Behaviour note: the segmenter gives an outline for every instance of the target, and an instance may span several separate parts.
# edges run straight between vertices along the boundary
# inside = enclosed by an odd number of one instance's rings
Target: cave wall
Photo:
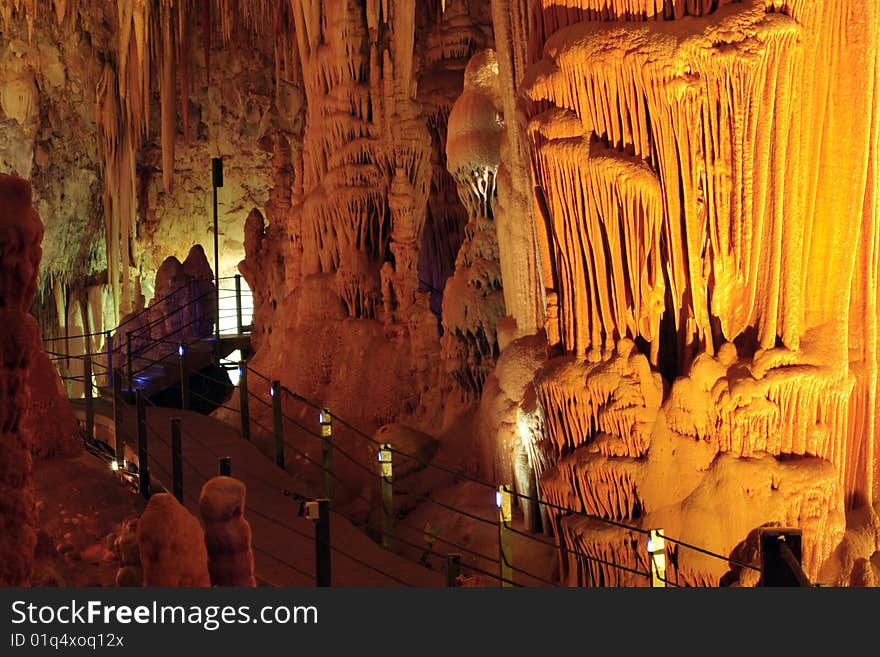
[[[744,547],[751,530],[768,523],[802,527],[810,575],[849,580],[834,568],[851,559],[846,515],[877,503],[875,240],[878,233],[878,3],[816,2],[627,2],[496,0],[496,16],[511,17],[510,45],[533,179],[547,303],[546,333],[553,358],[533,370],[537,404],[522,394],[506,423],[511,429],[490,427],[488,439],[501,447],[493,465],[508,480],[518,445],[542,445],[532,464],[547,498],[601,517],[671,531],[725,555]],[[637,567],[643,558],[635,535],[561,515],[552,520],[560,540],[596,557]],[[671,562],[679,582],[717,585],[728,567],[679,549]],[[565,567],[572,583],[635,583],[607,568],[571,557]],[[495,375],[501,383],[522,374],[501,364]],[[875,535],[859,557],[866,562],[878,548]],[[865,83],[853,85],[849,72],[857,70]]]
[[[246,23],[223,20],[216,7],[211,20],[193,4],[181,3],[178,13],[119,11],[110,3],[3,2],[0,29],[0,63],[3,97],[0,107],[0,170],[29,178],[33,183],[35,204],[46,221],[45,257],[40,272],[40,294],[33,308],[48,336],[107,330],[116,325],[122,315],[150,301],[156,271],[167,256],[183,259],[195,244],[213,254],[211,157],[224,158],[224,186],[219,192],[220,275],[232,276],[244,254],[243,221],[252,208],[266,209],[274,179],[272,144],[296,131],[298,95],[275,68],[273,52]],[[171,93],[163,93],[167,79],[163,21],[174,27]],[[247,48],[252,56],[243,58],[230,42]],[[166,180],[169,153],[173,154],[173,174]],[[87,345],[64,343],[75,352]],[[205,38],[205,24],[211,24],[210,38]]]
[[[35,202],[47,218],[47,262],[41,275],[44,304],[61,329],[104,327],[150,298],[153,275],[168,255],[183,258],[197,242],[211,254],[209,158],[224,156],[226,185],[220,194],[222,275],[240,270],[254,291],[254,367],[369,428],[403,420],[432,431],[479,406],[474,435],[481,475],[601,517],[679,534],[723,554],[748,548],[756,526],[792,524],[804,529],[808,572],[844,581],[852,561],[875,556],[877,537],[852,547],[853,519],[878,502],[877,236],[880,225],[880,8],[877,1],[813,0],[337,0],[101,3],[95,0],[0,1],[0,165],[34,179]],[[572,517],[549,514],[556,540],[598,557],[641,568],[643,556],[633,535]],[[715,584],[732,579],[725,564],[681,551],[672,558],[672,572],[686,584]],[[633,583],[613,571],[569,557],[562,567],[572,584]]]

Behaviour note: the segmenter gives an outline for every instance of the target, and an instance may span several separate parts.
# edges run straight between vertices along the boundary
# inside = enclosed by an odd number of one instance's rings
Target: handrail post
[[[128,391],[129,395],[134,388],[133,383],[133,374],[132,351],[132,331],[126,331],[126,349],[127,371]]]
[[[145,400],[143,391],[139,389],[136,392],[137,421],[138,453],[139,493],[146,499],[150,499],[150,478],[148,460],[148,450]]]
[[[212,160],[213,213],[214,260],[215,305],[215,336],[219,344],[220,334],[220,299],[219,276],[219,248],[218,225],[218,188],[223,187],[223,159],[215,156]]]
[[[191,400],[189,380],[188,349],[186,343],[182,343],[178,346],[178,350],[180,369],[181,409],[188,410],[191,405]]]
[[[219,476],[231,477],[231,457],[227,456],[219,458],[218,462]]]
[[[107,330],[105,333],[105,338],[107,358],[107,377],[108,375],[107,387],[110,388],[113,386],[113,376],[114,372],[113,363],[112,336],[111,331]]]
[[[122,389],[122,376],[120,370],[116,369],[113,374],[113,396],[114,418],[115,451],[117,464],[123,468],[125,461],[125,447],[123,430]]]
[[[236,317],[237,321],[237,334],[241,336],[244,332],[243,327],[242,297],[241,278],[241,274],[235,274],[234,278],[235,282]]]
[[[276,465],[283,469],[285,465],[283,428],[283,421],[281,399],[281,386],[279,381],[276,380],[271,382],[270,389],[270,394],[272,397],[273,419],[273,431],[275,439],[275,445]]]
[[[450,553],[447,557],[446,579],[447,587],[455,587],[459,586],[458,579],[461,574],[461,554],[457,553]]]
[[[248,369],[246,360],[239,361],[239,394],[242,437],[249,442],[251,438],[250,431],[249,396],[247,369]]]
[[[813,585],[804,571],[801,564],[802,552],[802,530],[795,528],[777,528],[762,528],[760,538],[761,576],[759,586],[789,586],[812,587]]]
[[[647,545],[650,564],[650,583],[651,587],[666,587],[666,562],[665,539],[663,529],[655,529],[649,531]]]
[[[380,447],[378,454],[380,466],[380,475],[382,495],[383,523],[382,543],[384,548],[389,549],[393,546],[394,518],[393,501],[393,485],[392,452],[391,443],[383,443]]]
[[[499,554],[501,587],[513,587],[513,560],[510,531],[508,531],[509,525],[512,521],[512,495],[510,489],[507,485],[500,485],[496,492],[496,505],[499,511]]]
[[[90,441],[94,440],[94,409],[92,379],[92,363],[90,355],[86,354],[83,360],[83,373],[85,401],[85,428],[87,439]]]
[[[202,319],[199,312],[199,305],[197,301],[199,297],[199,287],[197,279],[192,279],[189,284],[190,286],[190,298],[189,303],[191,307],[191,320],[193,324],[193,334],[200,337],[202,336]]]
[[[331,587],[331,553],[330,530],[330,504],[328,499],[319,499],[305,503],[305,517],[315,522],[315,559],[316,587]]]
[[[172,466],[173,494],[182,505],[183,502],[183,479],[182,456],[181,420],[178,416],[170,419],[171,425],[172,447]]]
[[[324,489],[325,497],[329,500],[331,505],[333,501],[334,485],[333,460],[332,429],[332,416],[329,409],[325,407],[319,414],[319,419],[321,428],[322,446],[322,464],[324,472]]]

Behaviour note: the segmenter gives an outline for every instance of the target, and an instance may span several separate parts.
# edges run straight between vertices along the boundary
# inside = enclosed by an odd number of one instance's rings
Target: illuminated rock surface
[[[0,586],[18,586],[28,584],[36,541],[34,503],[31,482],[31,457],[32,431],[23,420],[29,403],[28,373],[35,355],[40,349],[40,332],[35,320],[26,312],[36,289],[36,276],[41,254],[42,224],[32,205],[30,184],[23,179],[0,174],[0,251],[4,255],[0,267],[0,321],[5,329],[0,334],[0,361],[3,365],[0,383],[3,393],[0,408],[0,512],[3,528],[0,538]]]
[[[211,582],[208,567],[208,557],[203,529],[198,520],[169,493],[159,493],[152,496],[137,524],[137,544],[143,571],[143,586],[185,587],[210,586]]]
[[[208,553],[208,562],[212,586],[255,586],[253,554],[251,548],[251,527],[244,517],[246,488],[241,482],[229,477],[214,477],[203,486],[199,499],[199,507],[205,529],[205,542]]]
[[[880,577],[876,505],[880,501],[877,300],[880,221],[880,3],[827,0],[328,0],[226,2],[0,0],[0,167],[32,179],[37,206],[47,222],[47,246],[35,312],[52,334],[103,331],[187,274],[184,259],[194,243],[199,273],[211,268],[210,157],[224,157],[227,183],[220,191],[221,275],[240,271],[254,292],[253,367],[373,432],[397,423],[439,438],[464,432],[451,460],[470,472],[573,509],[644,529],[656,528],[723,555],[755,555],[755,531],[764,524],[801,527],[807,573],[825,583],[871,585]],[[549,521],[558,541],[597,558],[644,570],[646,555],[640,533],[526,504],[522,510],[532,530]],[[755,584],[749,573],[672,544],[669,574],[684,585]],[[565,553],[560,577],[573,584],[645,584],[595,561]],[[366,459],[373,456],[350,435],[340,443]],[[286,410],[313,424],[313,412],[288,406]],[[268,409],[251,410],[269,426]],[[269,435],[254,438],[272,452]]]

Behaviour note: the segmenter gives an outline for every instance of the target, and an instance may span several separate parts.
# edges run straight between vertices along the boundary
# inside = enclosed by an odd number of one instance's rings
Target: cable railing
[[[165,339],[195,325],[197,337],[206,338],[210,332],[216,337],[232,334],[245,335],[251,330],[252,322],[249,316],[253,309],[253,298],[251,292],[241,284],[241,276],[223,277],[221,281],[234,280],[234,289],[228,288],[213,289],[213,279],[193,279],[152,301],[150,305],[125,318],[116,327],[102,331],[49,337],[43,339],[47,352],[63,377],[69,378],[70,360],[89,355],[95,364],[106,360],[106,387],[111,387],[110,373],[114,368],[113,359],[137,359],[146,351],[157,346],[157,340],[150,335],[143,344],[139,344],[151,330],[188,309],[193,309],[197,304],[218,299],[214,309],[208,313],[202,312],[194,315],[189,322],[164,333],[159,339]],[[188,295],[183,305],[175,305],[158,317],[151,316],[161,304],[173,301],[184,294]],[[80,353],[74,353],[70,343],[78,340],[84,341]],[[103,337],[103,347],[95,351],[92,338]],[[210,289],[200,289],[203,283],[212,283]],[[232,302],[232,306],[223,308],[223,300]],[[232,319],[236,320],[233,327],[224,326]],[[64,344],[64,349],[60,350],[53,345]],[[123,332],[124,327],[131,327],[130,331]],[[142,322],[143,317],[148,315],[148,321]],[[213,331],[206,330],[213,325]]]
[[[206,278],[202,279],[194,279],[176,288],[161,298],[153,300],[150,305],[145,307],[131,315],[122,321],[114,328],[109,330],[87,333],[51,337],[42,339],[44,343],[49,342],[66,341],[80,338],[95,337],[113,332],[117,332],[124,326],[134,321],[147,312],[157,304],[166,301],[185,288],[190,287],[193,283],[206,281],[213,282],[213,278]]]
[[[544,541],[532,535],[507,527],[511,533],[542,544],[572,556],[640,577],[650,578],[651,573],[613,562],[570,548]],[[426,503],[432,504],[458,515],[495,528],[500,526],[499,522],[485,518],[437,500],[426,494],[397,491],[401,495],[413,497]],[[568,508],[535,498],[511,492],[511,495],[533,501],[561,511],[567,514],[575,514],[646,535],[649,530]],[[413,460],[425,467],[433,467],[456,478],[471,481],[494,491],[496,487],[475,477],[429,462],[397,449],[392,449],[393,453]],[[283,448],[296,454],[301,461],[323,472],[344,486],[346,482],[328,468],[284,437]],[[332,452],[339,452],[345,459],[370,476],[381,480],[381,475],[367,466],[337,443],[332,442]],[[283,411],[280,415],[282,421],[297,428],[301,434],[320,440],[323,436]],[[381,447],[381,443],[337,416],[333,416],[334,420],[351,429],[358,435],[367,440],[370,445]],[[754,568],[749,564],[745,564],[701,548],[701,552],[741,567]],[[248,386],[245,391],[250,399],[255,399],[264,406],[272,409],[273,403],[265,400]],[[322,408],[298,394],[282,388],[293,398],[306,403],[312,408]],[[200,372],[193,372],[195,376],[204,378],[216,384],[232,385]],[[510,564],[511,572],[523,571],[526,576],[538,581],[543,578]],[[248,366],[248,372],[271,384],[270,378]],[[215,403],[216,408],[223,408],[232,413],[240,413],[240,409],[221,403]],[[255,422],[264,433],[270,434],[268,427],[258,423],[253,417],[250,422]],[[207,403],[214,401],[203,395],[194,393]],[[670,540],[686,547],[692,546],[677,539]],[[356,494],[355,498],[370,503],[368,499]],[[659,575],[660,582],[666,579]]]
[[[190,390],[189,394],[215,410],[219,408],[239,416],[243,425],[252,425],[268,436],[281,433],[275,449],[282,455],[278,465],[285,467],[283,454],[289,452],[297,455],[297,461],[322,473],[326,482],[338,483],[353,501],[363,501],[370,505],[375,504],[335,471],[327,455],[337,453],[385,491],[385,486],[395,494],[438,507],[456,515],[498,530],[500,534],[538,543],[559,552],[561,557],[574,557],[583,562],[648,580],[655,585],[677,586],[677,582],[665,577],[665,541],[681,550],[690,550],[724,562],[729,566],[760,572],[759,567],[650,529],[557,504],[536,495],[527,495],[493,483],[381,442],[335,413],[331,416],[324,406],[280,384],[242,361],[239,370],[267,383],[271,401],[255,393],[252,386],[239,386],[239,408],[217,400],[208,393]],[[593,555],[564,544],[561,537],[555,542],[544,540],[533,534],[516,529],[502,511],[499,520],[491,520],[439,500],[430,494],[393,489],[392,478],[383,473],[382,453],[387,454],[390,473],[391,455],[452,477],[454,481],[469,482],[493,492],[496,497],[496,507],[501,508],[500,496],[509,497],[509,502],[525,500],[556,512],[558,517],[575,516],[648,537],[649,554],[647,571]],[[499,568],[500,573],[482,572],[507,585],[515,584],[514,575],[546,584],[557,585],[546,578],[510,563],[502,545],[498,559],[437,535],[423,546],[404,538],[399,531],[392,534],[390,528],[415,532],[423,531],[402,522],[392,509],[383,509],[387,522],[380,533],[384,542],[400,544],[421,551],[421,555],[446,556],[433,550],[434,543],[439,542]],[[329,431],[325,434],[324,413],[330,421],[344,427],[381,456],[371,467],[331,438]],[[279,394],[319,412],[322,427],[318,432],[284,410]],[[242,395],[249,401],[256,400],[262,407],[270,410],[275,418],[271,429],[252,416],[244,417]],[[323,460],[309,454],[309,449],[299,447],[283,429],[294,427],[298,435],[317,440],[322,449]],[[168,338],[195,323],[195,319],[148,343],[150,349],[162,344],[178,346],[177,341]],[[132,376],[174,358],[175,351],[158,358],[144,358],[146,364],[131,372]],[[231,389],[234,384],[195,370],[187,375]],[[649,552],[652,538],[663,543],[663,568],[658,566],[658,552]],[[369,530],[377,529],[361,520],[345,516],[353,525]],[[180,312],[209,295],[207,293],[194,298],[175,311]],[[79,357],[50,352],[59,358],[84,358],[90,354]],[[67,376],[68,380],[85,382],[84,376]],[[476,565],[463,563],[462,567],[480,570]],[[677,579],[680,554],[675,558]],[[108,366],[99,363],[98,367],[110,372]],[[253,485],[260,485],[257,476]],[[642,560],[636,555],[635,564]]]
[[[566,514],[574,515],[647,536],[651,530],[583,511],[565,507],[537,497],[511,491],[511,495]],[[491,490],[495,491],[497,486],[474,476],[442,466],[392,447],[390,451],[396,455],[415,462],[424,467],[448,474],[456,479],[470,482]],[[723,560],[729,564],[755,571],[761,571],[758,567],[689,543],[673,537],[665,536],[666,541],[678,545],[683,548],[693,550],[710,557]],[[335,414],[333,419],[376,447],[382,444],[367,433]],[[322,406],[300,394],[283,387],[284,391],[291,397],[316,410],[321,410]],[[250,370],[268,381],[266,377],[251,369]]]

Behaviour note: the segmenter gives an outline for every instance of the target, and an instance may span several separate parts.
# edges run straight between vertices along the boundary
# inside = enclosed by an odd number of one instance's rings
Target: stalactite
[[[161,136],[163,179],[164,186],[166,193],[170,193],[173,179],[177,118],[176,113],[176,84],[175,47],[173,35],[173,6],[165,0],[160,7],[161,37],[161,74],[159,87],[161,103]]]

